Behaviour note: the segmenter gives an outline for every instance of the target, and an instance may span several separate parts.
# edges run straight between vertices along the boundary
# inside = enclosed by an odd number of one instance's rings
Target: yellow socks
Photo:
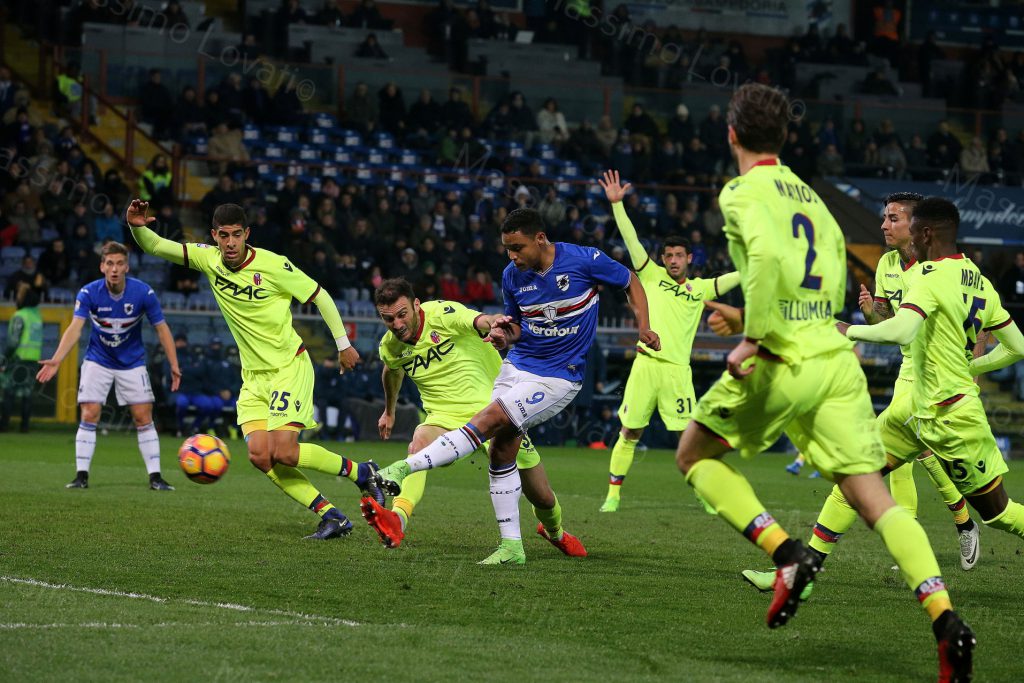
[[[838,486],[834,486],[823,506],[817,519],[808,546],[822,555],[829,555],[842,535],[852,526],[858,517],[857,512],[849,505]]]
[[[908,511],[916,519],[918,508],[918,494],[914,478],[913,461],[910,461],[891,471],[888,476],[891,494],[896,503]]]
[[[322,518],[335,508],[328,500],[324,498],[306,477],[296,468],[276,463],[270,471],[266,473],[267,477],[286,494],[297,502],[315,512]]]
[[[555,540],[560,540],[562,536],[563,532],[561,523],[562,519],[562,513],[560,505],[556,496],[554,506],[550,509],[544,509],[533,506],[535,516],[542,524],[549,537]]]
[[[1017,535],[1024,538],[1024,505],[1015,502],[1011,499],[1002,513],[991,520],[985,520],[984,524],[991,527]]]
[[[919,457],[918,460],[926,470],[929,477],[939,492],[944,502],[953,514],[955,523],[959,525],[966,524],[970,519],[965,499],[953,483],[941,465],[937,456],[928,453]]]
[[[610,461],[608,498],[619,498],[622,484],[633,462],[638,440],[627,439],[620,434],[612,450]]]
[[[414,508],[421,500],[423,496],[427,474],[427,470],[423,470],[409,474],[402,482],[401,494],[392,500],[392,509],[402,520],[403,532],[407,525]]]
[[[933,621],[952,606],[936,560],[925,532],[918,522],[902,506],[894,506],[884,513],[875,524],[874,530],[881,536],[889,551],[899,567],[908,586],[912,589]]]
[[[770,556],[789,536],[766,510],[744,477],[731,467],[716,459],[705,459],[693,465],[686,476],[686,480],[704,500],[712,506],[722,518]]]
[[[328,450],[318,445],[310,443],[299,443],[298,467],[321,472],[332,475],[347,477],[355,482],[358,475],[358,463]]]

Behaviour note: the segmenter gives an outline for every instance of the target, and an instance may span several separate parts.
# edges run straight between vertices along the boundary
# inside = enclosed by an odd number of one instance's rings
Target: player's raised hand
[[[156,221],[156,217],[147,217],[147,213],[149,208],[149,203],[140,199],[134,199],[129,205],[126,214],[126,220],[129,225],[133,227],[143,227],[151,223]]]
[[[50,357],[50,359],[40,360],[39,363],[42,366],[36,376],[37,381],[44,384],[52,379],[56,375],[61,362]]]
[[[708,319],[709,326],[716,335],[725,337],[741,333],[743,329],[743,317],[741,309],[720,302],[705,300],[703,305],[712,311]]]
[[[610,203],[616,203],[622,201],[631,188],[631,184],[627,182],[624,186],[620,184],[620,177],[617,170],[609,170],[604,172],[602,177],[598,181],[602,188],[603,188]]]
[[[345,371],[352,370],[362,360],[354,346],[351,346],[343,351],[339,351],[339,374],[344,374]]]
[[[382,440],[389,440],[395,421],[395,415],[391,414],[385,409],[378,421],[378,426],[379,434]]]
[[[873,314],[874,310],[874,298],[864,284],[861,284],[858,299],[858,305],[863,314],[867,317]]]
[[[750,375],[755,370],[755,364],[751,363],[748,367],[742,367],[745,362],[756,355],[758,349],[758,345],[744,338],[729,354],[727,358],[727,369],[730,375],[736,379],[741,380]]]
[[[177,364],[170,366],[171,382],[170,390],[172,393],[178,391],[182,377],[182,373],[179,366]]]
[[[647,347],[655,351],[660,351],[661,349],[660,337],[657,333],[650,329],[640,330],[639,338]]]

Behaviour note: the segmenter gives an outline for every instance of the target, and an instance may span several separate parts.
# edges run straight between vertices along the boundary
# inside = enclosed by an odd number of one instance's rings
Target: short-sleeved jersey
[[[638,351],[652,358],[679,365],[689,365],[693,341],[704,310],[703,301],[718,298],[717,279],[691,278],[679,283],[672,279],[664,267],[652,261],[648,261],[637,271],[637,276],[643,285],[648,303],[651,327],[659,336],[661,343],[661,351],[653,351],[640,341],[637,346]]]
[[[874,300],[883,301],[889,304],[894,314],[898,311],[907,288],[907,280],[910,276],[910,272],[917,262],[913,261],[907,263],[902,260],[898,250],[892,250],[882,255],[876,268]],[[913,365],[910,345],[908,345],[900,347],[903,357],[899,377],[907,379],[911,378]]]
[[[307,304],[320,292],[320,286],[283,256],[266,250],[249,247],[247,256],[237,269],[230,269],[224,264],[219,248],[204,244],[189,243],[184,245],[185,265],[207,275],[213,292],[239,350],[242,368],[253,372],[286,367],[303,347],[302,340],[292,326],[291,303],[293,298]]]
[[[603,284],[620,288],[628,287],[631,276],[630,271],[598,249],[556,241],[554,262],[543,274],[532,270],[520,271],[511,262],[505,269],[502,279],[505,312],[522,325],[521,339],[506,356],[517,369],[546,377],[557,377],[576,382],[582,381],[586,357],[594,338],[597,325],[599,296],[597,286]]]
[[[745,300],[745,334],[761,341],[763,348],[790,363],[843,348],[849,348],[852,343],[836,330],[834,317],[844,305],[847,269],[844,237],[837,223],[817,194],[787,167],[773,159],[756,165],[743,175],[729,182],[720,193],[719,202],[724,216],[730,254],[739,271]]]
[[[77,296],[73,316],[88,320],[92,327],[85,358],[109,369],[126,370],[145,365],[145,348],[142,337],[142,316],[146,316],[152,326],[165,321],[162,310],[154,290],[143,281],[130,277],[125,280],[125,289],[118,295],[111,294],[104,279],[96,280],[82,287]]]
[[[493,386],[501,365],[501,357],[491,344],[483,342],[473,323],[480,313],[453,301],[431,301],[422,304],[419,335],[410,343],[404,343],[389,330],[383,337],[379,346],[380,359],[391,369],[401,369],[418,387],[425,412],[455,415],[473,414],[490,403]]]
[[[924,323],[911,344],[914,384],[912,392],[914,416],[929,419],[937,414],[937,406],[963,395],[977,395],[979,390],[968,368],[979,331],[998,329],[1011,323],[1012,319],[1003,307],[999,296],[990,281],[982,275],[976,265],[962,254],[931,261],[926,261],[910,271],[909,286],[902,303],[902,308],[913,310],[924,318]]]

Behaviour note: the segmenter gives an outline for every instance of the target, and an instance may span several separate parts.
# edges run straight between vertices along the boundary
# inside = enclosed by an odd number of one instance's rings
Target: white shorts
[[[119,406],[154,403],[154,395],[145,365],[125,370],[110,369],[92,361],[85,360],[81,368],[78,395],[78,403],[105,403],[113,383],[117,400]]]
[[[568,406],[582,387],[582,383],[555,377],[544,377],[520,370],[506,359],[495,382],[491,398],[500,404],[513,423],[523,432],[551,418]]]

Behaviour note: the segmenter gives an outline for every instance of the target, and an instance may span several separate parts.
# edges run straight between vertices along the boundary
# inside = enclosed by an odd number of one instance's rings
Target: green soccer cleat
[[[604,502],[600,508],[599,512],[617,512],[619,508],[620,502],[619,498],[612,497],[608,497]]]
[[[776,575],[775,571],[744,570],[740,573],[743,578],[761,592],[772,592],[774,585]],[[800,595],[800,601],[806,601],[811,595],[813,588],[813,582],[809,582]]]
[[[477,563],[481,565],[524,565],[526,561],[525,553],[523,547],[522,542],[518,540],[502,540],[499,546],[493,553],[483,560]]]
[[[411,474],[411,469],[409,465],[405,460],[400,460],[376,472],[375,477],[376,486],[389,495],[393,496],[398,496],[401,492],[401,485],[405,478]]]
[[[717,510],[709,503],[694,489],[693,490],[694,495],[698,502],[702,504],[704,511],[708,514],[712,516],[717,516],[718,514]]]

